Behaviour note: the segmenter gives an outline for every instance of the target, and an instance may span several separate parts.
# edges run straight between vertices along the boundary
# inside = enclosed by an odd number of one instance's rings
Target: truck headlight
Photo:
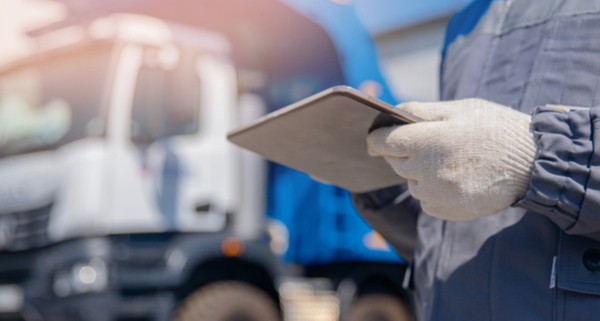
[[[99,258],[93,258],[88,262],[79,262],[73,265],[70,272],[63,270],[59,271],[54,275],[53,292],[59,297],[65,297],[69,295],[78,294],[89,292],[101,292],[107,289],[108,285],[108,271],[105,262]]]

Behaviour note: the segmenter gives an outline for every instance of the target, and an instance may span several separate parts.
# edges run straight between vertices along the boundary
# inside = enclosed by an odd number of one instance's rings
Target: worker
[[[357,209],[403,256],[413,262],[412,271],[406,278],[414,293],[415,311],[419,320],[569,320],[600,320],[600,106],[600,83],[600,0],[520,0],[504,1],[476,0],[452,18],[449,24],[441,69],[441,102],[400,104],[400,108],[426,120],[415,124],[377,129],[366,138],[371,156],[384,158],[398,174],[408,180],[408,187],[398,186],[352,196]],[[547,105],[577,106],[576,111],[567,111]]]

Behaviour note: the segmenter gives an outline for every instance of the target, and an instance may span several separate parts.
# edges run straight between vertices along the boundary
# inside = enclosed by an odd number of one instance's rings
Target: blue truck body
[[[289,234],[289,247],[284,257],[286,261],[305,265],[360,261],[393,262],[402,263],[403,261],[359,215],[354,208],[348,191],[314,181],[308,175],[277,164],[270,164],[270,171],[267,213],[269,217],[280,221],[287,227]],[[390,104],[397,103],[385,82],[378,65],[375,44],[369,33],[358,19],[352,5],[341,5],[327,1],[297,0],[281,0],[286,4],[320,25],[329,35],[337,51],[337,56],[329,56],[329,65],[341,65],[342,73],[334,80],[328,70],[307,75],[293,75],[281,82],[294,85],[304,84],[304,88],[311,88],[306,93],[313,94],[334,85],[344,84],[357,88],[364,88]],[[292,103],[291,99],[282,99],[281,103]],[[288,87],[278,91],[285,92]]]

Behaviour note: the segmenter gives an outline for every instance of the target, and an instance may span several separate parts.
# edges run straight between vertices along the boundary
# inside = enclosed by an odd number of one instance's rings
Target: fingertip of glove
[[[367,137],[367,142],[368,152],[370,156],[384,156],[405,157],[407,145],[409,141],[408,137],[414,136],[415,130],[420,129],[420,127],[411,127],[419,124],[411,124],[409,125],[403,125],[380,128],[370,133]]]
[[[370,156],[384,156],[381,154],[382,148],[380,147],[384,146],[386,139],[389,135],[390,131],[394,127],[386,127],[377,129],[370,133],[367,137],[367,151]]]

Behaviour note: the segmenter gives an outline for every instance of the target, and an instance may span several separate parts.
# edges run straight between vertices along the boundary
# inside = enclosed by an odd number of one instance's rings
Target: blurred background
[[[446,23],[469,0],[221,0],[0,0],[0,235],[0,320],[118,320],[122,321],[217,320],[411,320],[410,295],[403,287],[406,263],[354,210],[347,190],[315,182],[303,173],[266,161],[225,141],[226,132],[296,101],[335,85],[349,85],[392,104],[410,100],[431,101],[438,100],[439,67]]]

